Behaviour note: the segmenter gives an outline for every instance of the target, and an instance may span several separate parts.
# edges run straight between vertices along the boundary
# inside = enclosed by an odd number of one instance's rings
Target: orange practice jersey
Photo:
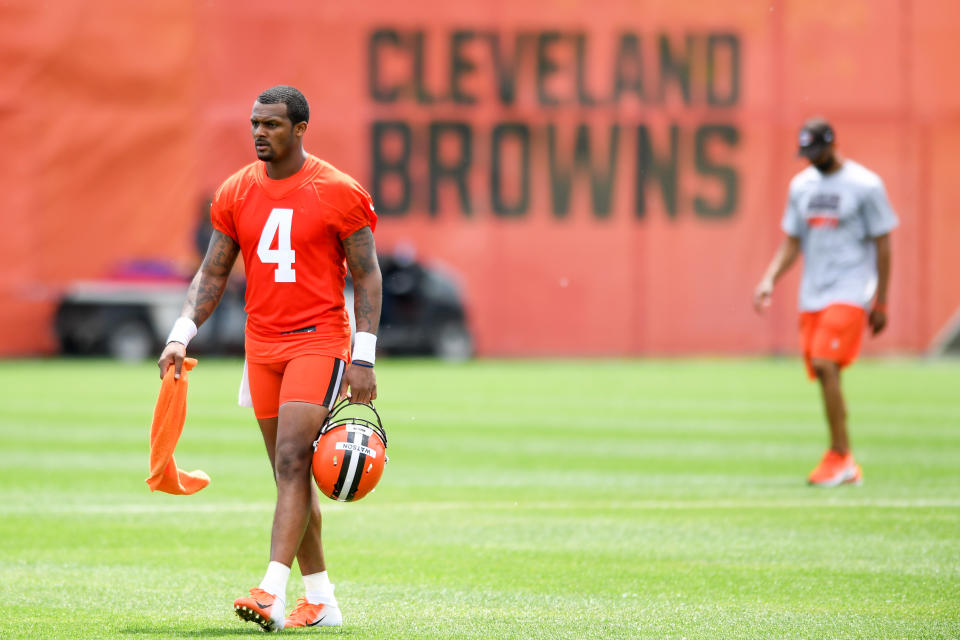
[[[212,226],[238,242],[244,259],[246,278],[246,352],[250,362],[272,362],[306,354],[327,355],[348,360],[350,344],[349,319],[344,305],[345,255],[341,240],[366,226],[375,229],[377,219],[370,196],[354,179],[314,156],[308,155],[303,167],[291,177],[281,180],[268,179],[265,163],[258,161],[247,166],[226,180],[216,193],[211,209]]]

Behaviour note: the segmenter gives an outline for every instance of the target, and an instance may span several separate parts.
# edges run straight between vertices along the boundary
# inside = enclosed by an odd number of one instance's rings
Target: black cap
[[[831,144],[835,141],[835,135],[832,127],[824,118],[813,118],[806,121],[799,133],[798,140],[798,155],[809,158],[817,157],[823,150],[827,146]]]

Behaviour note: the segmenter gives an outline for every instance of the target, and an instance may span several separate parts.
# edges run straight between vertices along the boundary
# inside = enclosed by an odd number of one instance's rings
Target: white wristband
[[[190,318],[184,317],[179,317],[175,322],[172,329],[167,338],[167,345],[171,342],[179,342],[187,346],[192,338],[196,336],[198,330],[196,325]]]
[[[377,335],[367,332],[357,332],[355,335],[354,346],[352,356],[352,360],[361,360],[374,364],[375,360]]]

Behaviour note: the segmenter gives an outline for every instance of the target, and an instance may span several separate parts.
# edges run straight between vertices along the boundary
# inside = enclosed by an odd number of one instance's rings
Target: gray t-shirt
[[[832,304],[843,303],[866,308],[874,296],[877,282],[875,238],[887,234],[898,225],[898,220],[889,203],[882,180],[877,175],[856,162],[847,159],[839,170],[829,175],[824,175],[811,166],[795,176],[790,183],[788,200],[781,227],[787,235],[800,239],[804,258],[803,276],[799,294],[800,311],[818,311]]]

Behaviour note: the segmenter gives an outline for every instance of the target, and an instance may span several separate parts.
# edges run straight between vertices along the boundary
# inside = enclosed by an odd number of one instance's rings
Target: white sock
[[[265,575],[259,586],[259,588],[275,596],[285,603],[285,598],[287,583],[291,569],[282,563],[274,561],[270,561]]]
[[[332,606],[338,606],[334,594],[334,585],[330,583],[328,575],[326,571],[305,575],[303,577],[307,601],[311,604],[328,604]]]

